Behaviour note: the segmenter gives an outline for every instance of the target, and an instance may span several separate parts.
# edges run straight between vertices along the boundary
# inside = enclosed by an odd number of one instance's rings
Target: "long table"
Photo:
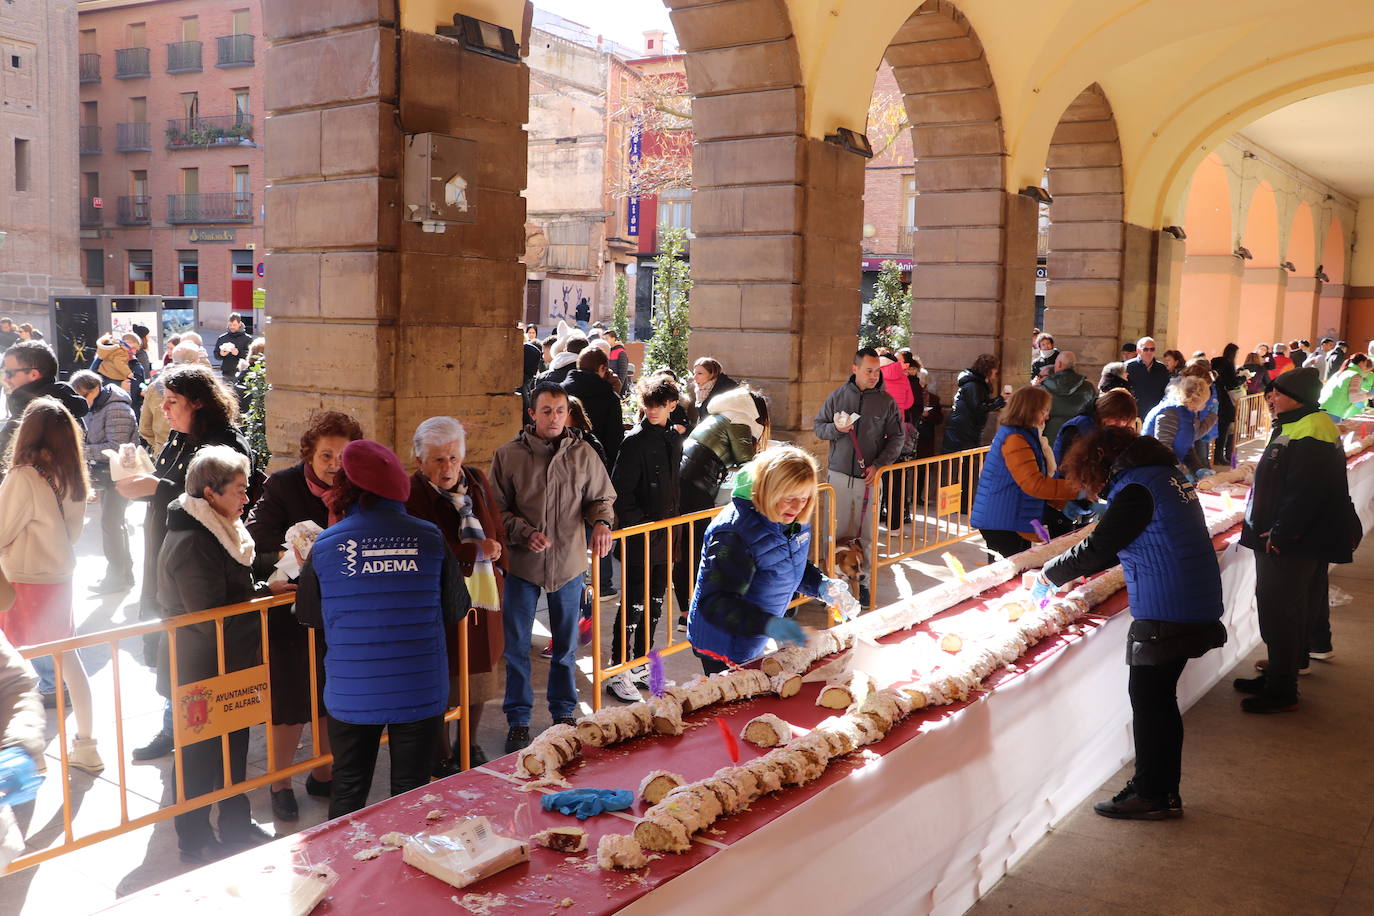
[[[404,910],[407,916],[454,912],[698,915],[747,907],[761,912],[951,914],[963,912],[1051,827],[1133,755],[1123,653],[1129,619],[1123,590],[1082,620],[1076,630],[1039,643],[1015,667],[995,673],[967,702],[920,711],[895,727],[885,740],[832,763],[820,781],[761,799],[747,812],[718,822],[682,855],[656,856],[639,872],[606,872],[596,868],[594,851],[600,835],[630,832],[641,809],[586,820],[591,852],[571,857],[535,847],[528,862],[460,891],[403,864],[397,851],[359,860],[388,831],[419,832],[464,815],[485,814],[501,833],[521,837],[575,820],[540,809],[540,790],[528,791],[511,774],[515,758],[507,757],[134,894],[107,910],[116,913],[177,912],[195,897],[209,902],[226,883],[289,864],[329,865],[340,877],[316,915]],[[646,772],[663,767],[694,781],[730,763],[713,718],[722,718],[736,735],[752,717],[773,711],[798,729],[809,729],[832,712],[814,705],[821,685],[813,682],[789,701],[766,696],[697,713],[681,738],[645,738],[604,749],[586,748],[582,760],[564,773],[571,785],[634,789]],[[1189,664],[1180,683],[1180,702],[1187,708],[1257,646],[1253,563],[1235,527],[1214,539],[1222,566],[1228,644]],[[980,615],[1018,585],[1014,580],[943,613],[920,628],[935,635],[958,629],[962,615]],[[1349,461],[1352,494],[1367,528],[1374,524],[1374,452]],[[1219,512],[1225,497],[1203,493],[1204,509]],[[743,760],[762,752],[740,742]],[[910,639],[910,630],[883,641]]]

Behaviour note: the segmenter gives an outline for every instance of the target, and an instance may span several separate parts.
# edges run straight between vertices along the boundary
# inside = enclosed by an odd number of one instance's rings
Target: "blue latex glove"
[[[1062,511],[1063,515],[1072,522],[1077,522],[1084,519],[1092,517],[1095,513],[1093,505],[1084,503],[1078,500],[1074,500],[1068,502]]]
[[[1092,510],[1094,515],[1101,516],[1107,511],[1109,504],[1104,500],[1100,500],[1092,504]]]
[[[807,641],[806,636],[801,626],[794,619],[780,616],[770,617],[765,627],[765,634],[775,640],[780,644],[805,645]]]
[[[37,771],[35,763],[28,753],[21,748],[11,747],[0,751],[0,804],[16,806],[30,802],[35,798],[43,777]]]
[[[1042,574],[1038,577],[1031,591],[1031,597],[1033,602],[1037,607],[1044,601],[1053,595],[1058,591],[1059,587],[1052,584],[1047,581]]]
[[[556,810],[565,815],[573,815],[582,820],[609,811],[618,811],[630,808],[633,803],[634,796],[631,791],[593,788],[580,788],[547,795],[541,799],[541,807],[546,811]]]
[[[1210,468],[1200,468],[1193,476],[1195,481],[1200,481],[1215,474],[1214,470]]]

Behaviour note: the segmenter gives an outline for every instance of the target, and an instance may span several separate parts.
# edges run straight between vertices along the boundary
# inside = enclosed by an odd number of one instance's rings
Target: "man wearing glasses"
[[[1156,342],[1151,337],[1143,337],[1137,343],[1137,356],[1126,363],[1127,374],[1132,393],[1136,399],[1139,417],[1143,420],[1156,405],[1163,399],[1170,377],[1169,371],[1163,364],[1155,360]]]
[[[75,418],[82,418],[89,410],[85,398],[79,395],[68,385],[56,379],[58,368],[57,361],[51,350],[42,341],[29,340],[16,343],[3,352],[3,379],[8,417],[0,433],[0,455],[4,454],[28,404],[36,398],[46,396],[57,398]]]

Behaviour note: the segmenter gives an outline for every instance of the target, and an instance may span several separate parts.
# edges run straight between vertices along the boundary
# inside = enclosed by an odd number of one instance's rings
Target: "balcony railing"
[[[117,215],[117,222],[121,225],[147,225],[151,223],[151,198],[147,196],[122,196],[118,198]]]
[[[218,55],[217,67],[251,66],[254,62],[254,36],[250,34],[234,34],[225,36],[220,36],[216,38]]]
[[[128,122],[117,124],[117,134],[116,149],[120,152],[151,151],[150,128],[149,122]]]
[[[221,192],[219,193],[181,194],[168,195],[168,222],[173,224],[251,222],[253,218],[253,197],[252,193]]]
[[[103,226],[103,209],[94,206],[94,199],[90,197],[82,197],[80,203],[80,228],[91,228]]]
[[[88,83],[96,83],[101,81],[100,62],[100,55],[96,53],[81,53],[79,57],[79,82],[83,84]]]
[[[80,155],[100,154],[101,150],[100,125],[79,125],[79,151]]]
[[[150,76],[150,56],[148,47],[137,47],[116,50],[116,78],[123,79],[146,77]]]
[[[167,44],[167,63],[166,72],[171,73],[202,71],[202,41],[181,41]]]
[[[899,251],[904,254],[911,254],[914,250],[915,235],[917,230],[916,227],[904,226],[900,227],[899,238]]]
[[[226,116],[200,117],[185,119],[169,119],[166,132],[168,149],[196,149],[219,145],[253,145],[254,134],[252,117],[246,113]]]

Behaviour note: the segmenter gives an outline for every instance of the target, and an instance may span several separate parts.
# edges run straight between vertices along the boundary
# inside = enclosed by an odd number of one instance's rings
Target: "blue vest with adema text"
[[[344,519],[319,534],[310,554],[320,586],[326,646],[325,704],[329,715],[350,724],[408,723],[441,714],[445,710],[449,684],[440,591],[446,544],[437,526],[407,514],[402,503],[380,499],[369,508],[355,503]]]
[[[1040,472],[1045,474],[1046,464],[1037,433],[1031,429],[1003,425],[999,427],[987,454],[980,475],[971,518],[971,526],[980,529],[1026,532],[1034,531],[1030,521],[1039,519],[1044,509],[1045,501],[1028,494],[1017,484],[1006,463],[1002,452],[1003,442],[1012,434],[1020,435],[1027,441],[1034,455]]]

